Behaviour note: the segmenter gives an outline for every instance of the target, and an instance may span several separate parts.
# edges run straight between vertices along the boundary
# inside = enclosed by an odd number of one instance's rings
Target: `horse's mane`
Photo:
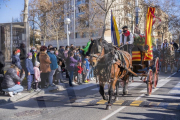
[[[114,49],[113,45],[111,44],[113,43],[108,43],[106,40],[102,39],[102,44],[100,45],[104,46],[105,54],[106,54]],[[93,42],[100,40],[102,38],[96,38],[98,39],[94,39]],[[92,42],[89,48],[89,52],[92,47],[93,43]]]

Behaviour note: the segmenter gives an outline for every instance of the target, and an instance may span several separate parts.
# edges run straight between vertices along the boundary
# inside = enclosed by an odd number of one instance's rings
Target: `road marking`
[[[113,103],[115,105],[123,105],[121,104],[125,101],[123,100],[119,100]]]
[[[156,98],[169,99],[180,99],[180,97],[173,96],[169,96],[157,95],[152,95],[147,97],[152,98]]]
[[[110,114],[101,120],[106,120],[110,118],[111,117],[125,108],[126,108],[126,106],[122,106],[124,107],[121,107]],[[141,94],[140,96],[136,98],[136,100],[140,99],[143,95],[144,97],[144,94]],[[165,79],[167,79],[171,77],[175,74],[177,73],[175,73],[170,76]],[[153,94],[153,91],[152,92]]]
[[[134,101],[129,105],[132,106],[138,106],[144,101]]]
[[[92,101],[93,100],[95,99],[86,99],[80,102],[84,102],[87,103]]]
[[[152,90],[152,93],[156,91],[170,81],[172,79],[163,79],[159,81],[156,88]],[[144,89],[140,91],[142,93],[143,91],[143,93],[146,92],[147,92],[147,88],[144,88]]]
[[[180,94],[180,82],[175,86],[174,86],[172,90],[170,90],[168,94],[173,94],[177,95]]]
[[[138,86],[143,84],[144,83],[139,83],[133,82],[135,83],[130,83],[128,86],[129,91],[130,90]],[[98,91],[99,89],[99,87],[95,88],[90,90],[94,90]],[[106,84],[104,88],[105,90],[108,89],[108,85]],[[120,90],[118,91],[122,91],[122,87],[118,89]]]
[[[177,109],[177,108],[179,104],[177,103],[169,103],[167,109]]]
[[[104,104],[108,101],[104,100],[101,100],[96,103],[97,104]]]
[[[67,88],[68,89],[80,90],[86,88],[97,85],[97,83],[90,83],[88,84],[78,85],[78,86]]]

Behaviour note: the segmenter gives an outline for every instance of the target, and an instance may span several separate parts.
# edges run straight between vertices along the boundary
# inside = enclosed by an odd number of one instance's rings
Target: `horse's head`
[[[90,64],[93,66],[91,67],[95,67],[100,59],[102,55],[103,57],[104,53],[104,50],[102,42],[102,41],[101,37],[100,39],[97,39],[92,41],[89,49],[90,57]]]

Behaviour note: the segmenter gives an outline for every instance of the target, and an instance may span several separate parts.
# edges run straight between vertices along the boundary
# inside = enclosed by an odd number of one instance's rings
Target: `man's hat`
[[[122,29],[129,28],[126,26],[124,26]]]

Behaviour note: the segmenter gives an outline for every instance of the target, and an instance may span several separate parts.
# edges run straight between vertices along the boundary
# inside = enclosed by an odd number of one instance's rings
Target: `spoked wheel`
[[[153,76],[153,72],[150,68],[147,75],[147,95],[150,96],[152,92],[152,82]]]
[[[153,80],[154,78],[153,82],[154,80],[154,88],[156,88],[157,87],[158,79],[159,65],[159,58],[156,58],[155,65],[156,71],[155,69]]]

